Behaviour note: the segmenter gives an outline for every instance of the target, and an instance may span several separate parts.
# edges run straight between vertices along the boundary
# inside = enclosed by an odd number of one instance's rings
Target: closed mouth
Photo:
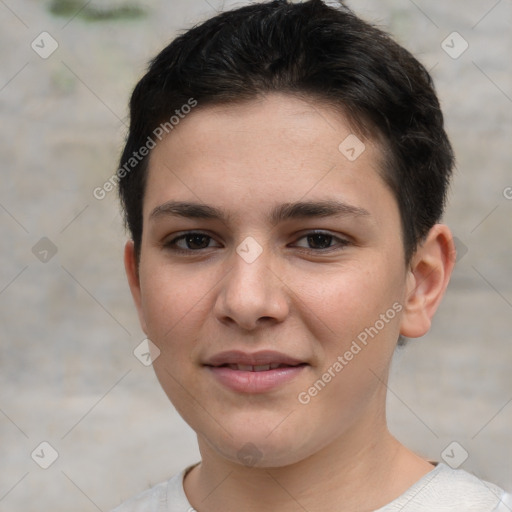
[[[288,383],[301,375],[306,368],[310,365],[302,360],[274,350],[263,350],[251,353],[238,350],[232,350],[219,353],[205,360],[203,364],[220,384],[237,393],[248,394],[262,394],[281,389]]]
[[[271,364],[259,365],[231,364],[227,364],[218,366],[219,367],[226,367],[238,371],[255,372],[259,372],[273,370],[283,368],[290,368],[302,366],[306,366],[306,363],[303,363],[295,365],[291,365],[280,363],[269,363]]]
[[[204,365],[214,368],[228,368],[235,371],[258,372],[275,370],[285,368],[290,368],[307,365],[303,359],[299,359],[286,354],[271,350],[263,350],[256,352],[250,353],[238,350],[232,350],[218,353],[210,357],[203,362]]]

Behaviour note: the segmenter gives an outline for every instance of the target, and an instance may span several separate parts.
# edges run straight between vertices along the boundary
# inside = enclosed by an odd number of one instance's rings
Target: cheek
[[[316,278],[309,275],[304,274],[302,279],[295,278],[293,289],[302,304],[299,309],[307,315],[310,311],[308,323],[319,340],[335,341],[342,346],[355,337],[364,329],[372,325],[397,301],[401,298],[399,280],[391,277],[394,273],[387,268],[381,263],[371,265],[366,262],[360,262],[340,266],[327,274],[319,274]]]
[[[207,284],[206,276],[200,272],[188,273],[177,267],[173,269],[170,265],[162,264],[146,265],[146,268],[152,269],[143,273],[141,277],[142,309],[148,328],[148,337],[162,348],[167,345],[177,343],[179,339],[185,339],[189,342],[194,338],[195,333],[189,331],[191,326],[200,326],[203,322],[204,311],[210,299],[208,291],[213,287]]]

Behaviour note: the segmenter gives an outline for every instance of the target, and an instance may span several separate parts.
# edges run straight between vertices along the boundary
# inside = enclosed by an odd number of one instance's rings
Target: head
[[[260,3],[220,14],[179,36],[152,61],[148,71],[136,86],[130,102],[130,130],[121,159],[119,191],[131,240],[124,251],[127,273],[143,330],[161,352],[153,364],[162,386],[186,421],[198,432],[201,447],[234,461],[245,444],[258,447],[262,465],[286,465],[318,452],[343,433],[363,430],[382,416],[386,377],[398,337],[425,335],[448,282],[453,263],[453,244],[448,228],[439,224],[453,163],[451,147],[443,127],[443,118],[429,74],[414,57],[383,33],[343,7],[335,9],[313,0],[298,5],[279,1]],[[273,357],[286,366],[284,383],[266,388],[263,374],[255,380],[243,370],[230,368],[237,360],[245,367],[268,365]]]

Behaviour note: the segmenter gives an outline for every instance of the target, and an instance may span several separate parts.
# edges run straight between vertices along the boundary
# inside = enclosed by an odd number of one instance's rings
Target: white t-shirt
[[[512,512],[512,494],[505,493],[502,489],[491,483],[484,481],[465,471],[459,469],[455,470],[443,463],[438,463],[436,467],[395,500],[374,512]],[[184,476],[194,465],[185,469],[166,482],[161,483],[122,504],[110,512],[196,512],[189,502],[184,491],[183,482]]]

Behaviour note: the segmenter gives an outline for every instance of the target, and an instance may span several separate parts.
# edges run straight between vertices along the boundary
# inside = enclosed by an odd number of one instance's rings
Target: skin
[[[425,334],[447,286],[453,266],[455,250],[449,228],[436,224],[406,266],[397,201],[379,174],[380,148],[370,140],[364,140],[366,150],[354,161],[349,161],[337,147],[353,131],[347,120],[322,105],[275,93],[243,104],[200,108],[188,116],[152,151],[143,211],[144,226],[139,267],[135,258],[132,241],[126,243],[124,264],[143,330],[161,352],[153,363],[159,382],[178,411],[197,434],[202,460],[185,478],[184,489],[191,504],[198,512],[328,510],[374,510],[392,501],[434,467],[400,444],[387,430],[385,412],[386,385],[390,363],[398,336],[417,337]],[[221,385],[202,363],[213,355],[232,348],[244,351],[279,350],[309,364],[297,377],[276,389],[259,395],[236,392]],[[350,347],[353,340],[397,302],[402,309],[306,406],[297,400]],[[291,218],[273,225],[268,212],[284,202],[336,200],[367,212],[336,216]],[[192,202],[224,209],[226,219],[200,219],[152,212],[171,200]],[[181,254],[165,244],[187,231],[199,231],[211,237],[198,239],[205,246],[189,246],[183,238],[177,245],[188,252]],[[235,250],[248,237],[255,238],[263,252],[249,264]],[[240,459],[239,450],[253,450],[250,464]],[[305,236],[318,229],[333,239]]]

